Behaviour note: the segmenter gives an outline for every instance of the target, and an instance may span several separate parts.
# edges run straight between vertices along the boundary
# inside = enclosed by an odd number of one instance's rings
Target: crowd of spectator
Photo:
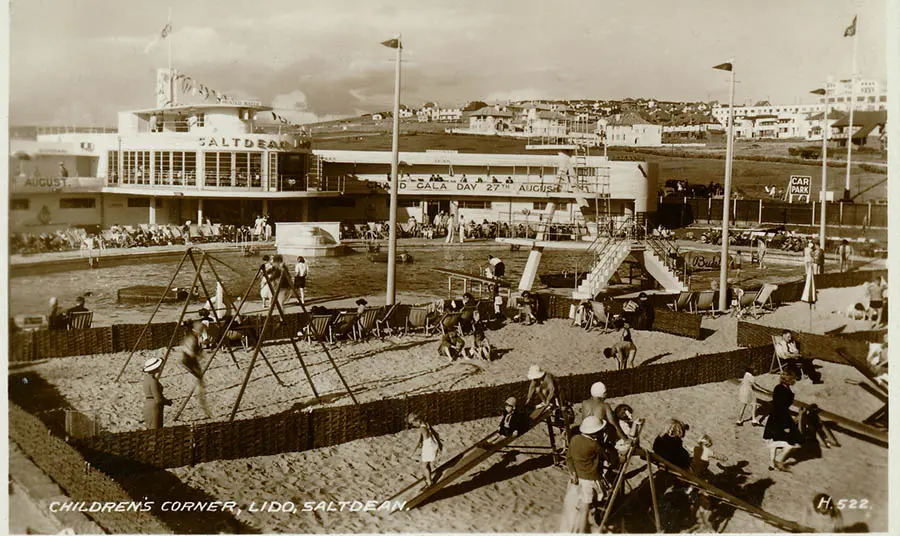
[[[109,228],[98,233],[90,233],[81,228],[61,229],[39,233],[10,233],[10,254],[27,254],[79,250],[90,252],[111,248],[124,248],[191,244],[203,242],[223,242],[250,241],[257,235],[250,226],[240,226],[213,224],[207,222],[199,226],[188,221],[183,225],[113,225]]]

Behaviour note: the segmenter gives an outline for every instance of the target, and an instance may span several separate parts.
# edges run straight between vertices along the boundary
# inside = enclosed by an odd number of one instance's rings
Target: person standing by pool
[[[145,363],[143,369],[144,373],[142,383],[143,387],[144,399],[143,417],[147,430],[161,429],[163,425],[163,410],[165,405],[171,405],[171,401],[167,399],[163,396],[163,389],[155,372],[162,366],[162,359],[158,358],[149,358]]]
[[[303,256],[298,256],[295,271],[294,285],[298,292],[300,297],[301,304],[305,304],[305,288],[307,279],[309,272],[309,268]]]
[[[851,270],[852,258],[854,251],[852,247],[846,239],[843,239],[838,249],[838,254],[840,262],[840,272],[847,272]]]
[[[453,215],[449,215],[447,219],[447,225],[446,223],[447,233],[445,243],[452,244],[455,236],[456,228],[456,221]]]
[[[759,237],[757,241],[757,257],[758,263],[760,270],[765,269],[765,258],[767,251],[767,245],[764,237]]]
[[[458,219],[459,223],[459,241],[461,244],[465,242],[465,222],[464,217],[460,214]]]

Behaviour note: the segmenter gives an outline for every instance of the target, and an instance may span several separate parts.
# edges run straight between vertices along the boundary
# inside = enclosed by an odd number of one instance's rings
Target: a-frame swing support
[[[230,415],[229,421],[233,421],[239,408],[254,367],[256,359],[260,352],[273,312],[277,308],[282,319],[284,314],[279,298],[282,281],[286,281],[292,294],[297,300],[303,312],[307,313],[305,305],[301,299],[286,268],[282,265],[280,274],[276,274],[277,280],[274,288],[269,274],[262,270],[262,274],[268,287],[272,292],[271,303],[269,307],[260,332],[255,349]],[[319,341],[322,348],[351,398],[355,404],[359,403],[324,342]],[[297,346],[295,333],[290,333],[289,339],[318,401],[319,398],[308,370],[300,354],[299,346]]]

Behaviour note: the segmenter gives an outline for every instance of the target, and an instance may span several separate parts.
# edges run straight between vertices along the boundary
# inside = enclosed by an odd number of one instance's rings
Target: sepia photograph
[[[888,304],[889,173],[898,180],[889,114],[897,114],[900,0],[632,0],[235,1],[9,0],[8,8],[7,217],[7,322],[8,534],[765,533],[889,532]]]

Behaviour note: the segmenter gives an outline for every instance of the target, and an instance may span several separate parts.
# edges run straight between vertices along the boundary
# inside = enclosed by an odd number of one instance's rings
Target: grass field
[[[423,123],[401,122],[400,147],[402,151],[449,150],[471,153],[493,153],[534,154],[525,148],[527,141],[493,136],[454,135],[443,133],[443,129],[453,127],[452,123]],[[808,164],[752,161],[735,159],[733,167],[733,184],[736,192],[747,197],[765,197],[764,187],[773,184],[784,188],[791,175],[804,175],[813,177],[813,196],[817,195],[821,179],[821,165],[813,161]],[[699,158],[684,158],[642,153],[638,150],[618,150],[612,147],[608,152],[611,159],[657,162],[660,169],[660,187],[669,179],[686,180],[691,183],[724,182],[725,159]],[[314,132],[314,147],[324,149],[391,150],[390,121],[375,122],[359,120],[348,123],[331,122],[328,127]],[[854,165],[851,176],[851,191],[855,194],[862,189],[873,188],[855,199],[859,202],[882,200],[887,198],[886,175],[864,171]],[[838,167],[828,167],[828,188],[839,196],[843,189],[846,169]],[[772,149],[787,151],[785,142],[772,143]]]

